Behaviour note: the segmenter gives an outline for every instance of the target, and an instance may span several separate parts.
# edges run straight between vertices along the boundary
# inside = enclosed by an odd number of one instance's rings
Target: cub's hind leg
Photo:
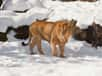
[[[40,54],[44,54],[41,44],[41,38],[39,36],[37,39],[37,47]]]
[[[35,54],[33,50],[33,48],[34,48],[36,44],[36,40],[33,38],[32,38],[29,44],[30,54],[32,54],[30,55]]]

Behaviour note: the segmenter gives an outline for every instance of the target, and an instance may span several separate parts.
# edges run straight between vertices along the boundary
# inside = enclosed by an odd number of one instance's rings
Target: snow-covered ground
[[[28,46],[24,47],[21,44],[22,41],[21,40],[17,40],[13,38],[13,32],[11,32],[8,36],[9,39],[8,42],[0,42],[0,76],[101,76],[102,74],[102,47],[99,47],[98,49],[91,47],[91,45],[84,42],[78,41],[72,39],[66,44],[65,48],[65,52],[66,58],[62,58],[56,57],[51,56],[50,46],[49,45],[46,41],[42,41],[43,51],[44,49],[45,55],[43,56],[38,54],[34,55],[33,56],[29,55],[29,48]],[[11,26],[16,27],[25,24],[31,25],[30,24],[37,19],[49,18],[49,21],[54,21],[62,19],[71,19],[73,18],[79,21],[77,25],[82,28],[87,28],[87,26],[93,22],[93,20],[97,22],[98,23],[102,24],[102,13],[101,15],[102,9],[102,1],[92,2],[94,3],[85,2],[81,2],[77,1],[73,2],[68,2],[64,3],[59,1],[41,0],[4,0],[4,2],[2,6],[0,7],[4,9],[5,10],[0,10],[0,32],[5,32],[8,26]],[[22,10],[29,9],[26,13],[17,13],[13,12],[13,10],[24,11]],[[38,52],[37,51],[37,48],[35,46],[34,51]]]
[[[84,47],[82,43],[75,41],[74,43],[73,41],[68,44],[66,44],[65,51],[66,58],[52,57],[50,52],[50,48],[47,42],[43,41],[43,47],[45,54],[45,56],[42,56],[38,54],[36,55],[31,56],[29,55],[29,51],[28,46],[26,47],[22,47],[19,40],[14,42],[10,42],[0,43],[0,72],[1,76],[35,76],[66,76],[70,75],[69,76],[101,76],[102,74],[102,48],[101,48],[97,50],[94,48],[92,48],[88,45],[84,45]],[[73,46],[72,45],[72,44],[74,44],[72,49],[68,49]],[[78,46],[81,46],[80,50],[79,48],[78,50]],[[34,50],[35,51],[37,51],[36,47]],[[73,49],[75,50],[72,50]]]

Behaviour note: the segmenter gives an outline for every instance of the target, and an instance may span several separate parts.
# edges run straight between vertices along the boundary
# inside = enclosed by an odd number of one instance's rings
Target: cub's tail
[[[27,43],[24,42],[20,43],[24,46],[26,46],[30,43],[31,39],[32,36],[30,32],[29,33],[29,38],[28,36],[29,40]]]

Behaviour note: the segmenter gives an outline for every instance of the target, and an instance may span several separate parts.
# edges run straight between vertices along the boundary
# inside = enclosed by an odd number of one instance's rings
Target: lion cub
[[[51,47],[52,54],[53,56],[57,56],[58,55],[56,45],[58,45],[60,49],[60,57],[64,57],[64,49],[65,43],[69,40],[70,36],[72,36],[76,26],[77,21],[72,19],[73,20],[67,21],[69,20],[61,20],[54,22],[43,20],[38,20],[35,22],[33,22],[29,28],[29,41],[30,53],[33,54],[34,54],[33,49],[34,46],[37,45],[38,50],[40,54],[44,54],[44,53],[41,46],[41,40],[45,40],[48,41]]]

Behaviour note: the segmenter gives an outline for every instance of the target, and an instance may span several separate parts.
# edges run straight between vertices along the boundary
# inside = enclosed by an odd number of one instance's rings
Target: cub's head
[[[76,27],[77,21],[73,19],[69,22],[69,26],[72,31],[73,32],[74,32]]]
[[[75,30],[77,21],[73,19],[69,21],[68,20],[64,21],[63,26],[63,31],[72,32],[72,34]]]

